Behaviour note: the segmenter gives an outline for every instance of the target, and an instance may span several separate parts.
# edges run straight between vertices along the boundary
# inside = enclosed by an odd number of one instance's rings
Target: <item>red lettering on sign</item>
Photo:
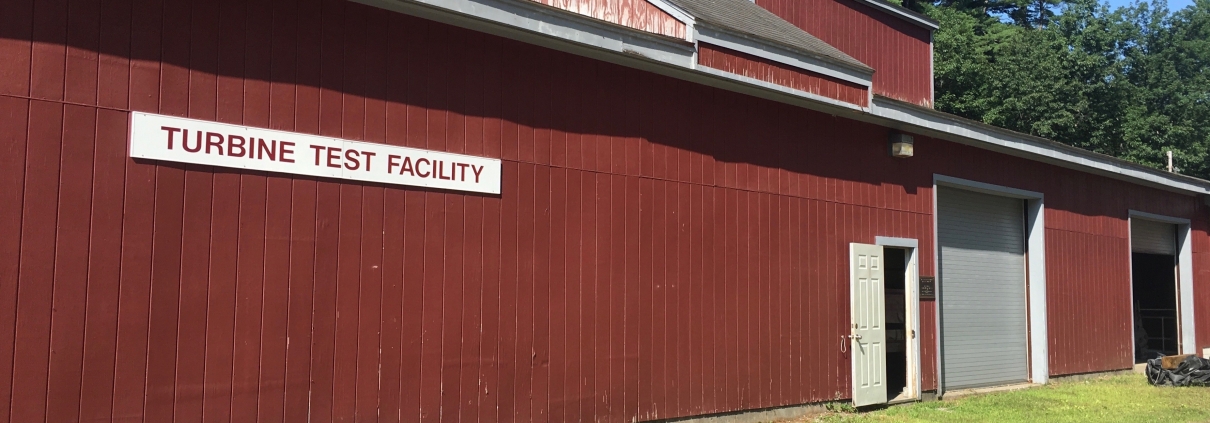
[[[477,166],[471,165],[472,170],[475,176],[475,183],[479,183],[480,175],[484,167],[485,166]]]
[[[173,149],[173,139],[175,133],[181,131],[181,129],[172,127],[162,126],[161,125],[161,129],[168,132],[167,142],[167,146],[169,150]]]
[[[424,178],[428,177],[433,173],[429,172],[421,173],[420,174],[419,167],[422,162],[430,164],[430,171],[432,168],[431,163],[428,159],[424,158],[420,158],[416,160],[416,174],[420,177]]]
[[[211,154],[211,147],[215,147],[218,151],[217,155],[223,155],[223,149],[224,137],[222,134],[211,132],[206,132],[206,154]],[[214,139],[217,138],[217,141]]]
[[[401,176],[405,171],[409,174],[414,177],[416,176],[410,157],[404,156],[400,172],[399,173]]]
[[[229,156],[238,157],[242,157],[246,154],[245,140],[242,136],[234,135],[227,135],[227,151]],[[237,147],[239,151],[238,155],[236,151]],[[234,142],[239,139],[238,143]]]
[[[365,169],[368,173],[370,170],[371,160],[377,153],[367,151],[363,151],[360,153],[364,156],[365,164]]]
[[[182,142],[184,149],[188,152],[199,152],[202,147],[202,140],[201,138],[202,134],[200,131],[196,132],[196,143],[194,147],[190,149],[188,137],[190,131],[187,129],[183,129],[183,138]]]
[[[327,158],[327,167],[338,168],[342,166],[339,164],[334,162],[333,160],[340,160],[340,152],[343,150],[340,148],[332,147],[328,147]]]
[[[288,155],[292,155],[295,151],[291,148],[296,144],[294,142],[284,141],[279,142],[279,158],[281,162],[288,163],[294,163],[295,161],[292,157],[288,157]]]
[[[461,173],[460,174],[460,181],[465,181],[466,179],[466,169],[469,165],[465,163],[458,163],[457,165],[459,168]]]
[[[319,145],[309,145],[314,150],[315,154],[315,158],[314,165],[316,166],[320,166],[321,152],[327,148]]]
[[[393,172],[393,167],[398,166],[400,165],[394,161],[400,158],[400,156],[392,154],[391,154],[389,155],[388,156],[388,174]]]
[[[345,151],[345,160],[344,167],[349,170],[356,170],[360,167],[360,163],[358,158],[359,154],[359,151],[351,149]]]
[[[272,139],[268,145],[263,138],[257,138],[257,159],[263,159],[267,154],[270,160],[276,160],[276,147],[277,141]]]

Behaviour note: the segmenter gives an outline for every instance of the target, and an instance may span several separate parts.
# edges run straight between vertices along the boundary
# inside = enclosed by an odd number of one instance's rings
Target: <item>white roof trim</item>
[[[765,43],[706,24],[699,24],[694,27],[696,33],[694,37],[698,42],[704,42],[809,71],[864,86],[868,89],[872,84],[872,73],[842,66],[775,45]]]
[[[938,24],[905,11],[897,7],[878,0],[857,0],[860,2],[889,13],[893,14],[918,25],[925,27],[931,30],[935,30],[939,28]]]
[[[609,23],[526,0],[353,0],[361,3],[625,66],[865,122],[876,124],[1046,163],[1172,191],[1194,194],[1210,194],[1210,181],[1150,169],[1128,162],[1035,137],[970,121],[940,112],[877,97],[865,108],[778,85],[696,65],[696,46],[675,39]]]

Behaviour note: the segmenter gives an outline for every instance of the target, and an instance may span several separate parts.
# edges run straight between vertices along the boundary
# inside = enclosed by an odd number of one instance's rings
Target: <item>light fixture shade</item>
[[[914,156],[914,138],[910,135],[897,132],[892,132],[890,136],[890,153],[892,157],[899,158],[908,158]]]

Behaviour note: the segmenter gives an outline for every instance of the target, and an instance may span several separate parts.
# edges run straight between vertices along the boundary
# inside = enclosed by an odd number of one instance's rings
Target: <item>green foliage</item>
[[[1194,5],[1172,14],[1162,2],[1136,4],[1114,10],[1093,0],[1067,0],[1055,8],[1055,3],[993,0],[944,0],[939,4],[923,6],[923,11],[942,23],[934,38],[936,107],[940,110],[1159,168],[1165,165],[1165,151],[1173,151],[1180,173],[1210,178],[1210,86],[1210,0],[1195,0]]]
[[[1016,391],[972,396],[950,401],[939,401],[897,406],[869,413],[833,413],[818,420],[825,422],[964,422],[1095,422],[1099,423],[1128,422],[1204,422],[1210,420],[1210,388],[1163,388],[1148,385],[1143,375],[1126,375],[1082,381],[1056,382],[1045,386]]]

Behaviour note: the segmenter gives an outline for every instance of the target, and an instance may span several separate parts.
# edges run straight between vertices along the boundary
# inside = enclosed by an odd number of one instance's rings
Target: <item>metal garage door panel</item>
[[[1131,229],[1131,248],[1133,252],[1156,254],[1176,255],[1176,225],[1133,218],[1130,221]]]
[[[1024,203],[1020,200],[948,188],[940,188],[938,195],[938,228],[941,270],[941,297],[942,373],[945,389],[968,388],[1006,384],[1026,381],[1028,377],[1027,321],[1028,317],[1025,286],[1024,227]]]

